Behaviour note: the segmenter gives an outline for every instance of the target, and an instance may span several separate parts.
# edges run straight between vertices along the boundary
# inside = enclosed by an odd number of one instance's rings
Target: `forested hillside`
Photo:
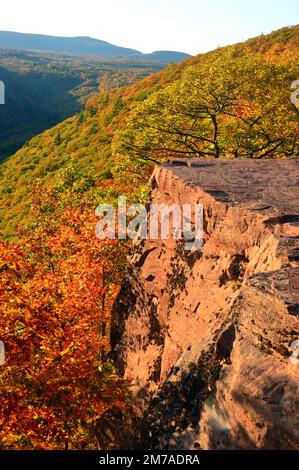
[[[166,69],[126,88],[108,90],[89,99],[84,111],[31,140],[20,151],[1,167],[1,218],[5,236],[14,236],[17,224],[30,221],[30,190],[36,181],[47,185],[59,169],[71,160],[93,180],[106,180],[123,173],[125,180],[135,172],[135,176],[144,180],[149,173],[152,164],[164,158],[175,156],[207,156],[269,158],[298,157],[298,112],[290,100],[291,84],[298,76],[299,26],[294,26],[239,44],[216,50],[170,66]],[[217,127],[217,137],[215,138],[215,122]]]
[[[0,49],[0,79],[6,84],[6,105],[0,107],[0,161],[20,148],[24,143],[35,135],[53,126],[80,111],[89,96],[98,92],[100,87],[108,89],[127,85],[167,66],[163,61],[148,60],[141,61],[110,58],[86,57],[45,53],[38,53],[16,50]]]

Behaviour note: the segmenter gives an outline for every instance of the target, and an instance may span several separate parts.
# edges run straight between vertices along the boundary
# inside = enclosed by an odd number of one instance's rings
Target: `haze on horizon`
[[[61,36],[88,36],[103,40],[119,46],[131,48],[147,53],[158,50],[173,50],[185,52],[195,55],[218,47],[242,41],[287,26],[299,24],[299,7],[298,0],[285,0],[282,7],[281,0],[183,0],[108,0],[84,0],[84,2],[76,0],[25,0],[11,0],[1,5],[0,30]]]

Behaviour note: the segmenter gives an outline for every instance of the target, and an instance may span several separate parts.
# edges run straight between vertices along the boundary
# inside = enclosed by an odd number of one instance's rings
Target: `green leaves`
[[[295,64],[288,68],[284,65],[267,62],[262,55],[246,52],[238,56],[229,49],[213,56],[207,56],[197,65],[192,66],[185,70],[182,78],[164,89],[153,94],[143,102],[134,105],[123,129],[117,132],[113,142],[114,153],[119,165],[116,169],[120,171],[122,164],[126,166],[124,171],[142,175],[146,168],[158,161],[172,157],[257,158],[282,158],[299,155],[298,129],[298,115],[290,100],[290,84],[296,73]]]

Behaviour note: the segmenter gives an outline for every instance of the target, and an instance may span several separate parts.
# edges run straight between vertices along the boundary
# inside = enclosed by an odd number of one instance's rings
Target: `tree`
[[[112,365],[108,362],[110,311],[123,276],[124,251],[117,241],[100,241],[95,236],[95,211],[82,202],[78,205],[83,176],[75,180],[72,168],[68,168],[60,173],[60,180],[47,190],[37,187],[33,196],[36,216],[41,216],[34,230],[22,234],[22,248],[14,244],[0,243],[0,340],[4,341],[6,348],[6,363],[0,369],[1,392],[0,399],[0,448],[5,449],[40,448],[44,449],[75,448],[96,448],[92,433],[95,422],[104,411],[115,405],[124,408],[126,399],[126,386],[114,375]],[[71,191],[79,197],[70,208]]]
[[[53,142],[56,148],[57,147],[61,144],[61,137],[59,129],[55,134],[54,137]]]
[[[189,67],[184,73],[182,78],[164,89],[153,94],[146,100],[135,105],[126,122],[124,129],[118,132],[114,140],[114,155],[118,163],[137,175],[146,167],[171,157],[242,158],[276,158],[295,157],[299,155],[298,120],[298,111],[290,100],[290,85],[295,75],[294,70],[282,65],[272,64],[256,54],[249,54],[239,57],[232,50],[216,58],[210,58],[198,65]]]

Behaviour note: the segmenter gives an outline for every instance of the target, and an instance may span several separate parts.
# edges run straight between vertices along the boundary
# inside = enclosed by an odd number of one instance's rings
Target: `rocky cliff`
[[[180,240],[148,240],[134,243],[130,257],[127,280],[123,286],[113,313],[111,333],[114,359],[121,374],[130,379],[142,414],[137,437],[131,445],[154,449],[192,448],[215,449],[293,449],[299,447],[299,359],[299,335],[298,326],[299,304],[299,160],[204,160],[174,161],[156,168],[150,182],[152,201],[156,203],[202,203],[204,208],[204,243],[201,250],[187,252]]]

